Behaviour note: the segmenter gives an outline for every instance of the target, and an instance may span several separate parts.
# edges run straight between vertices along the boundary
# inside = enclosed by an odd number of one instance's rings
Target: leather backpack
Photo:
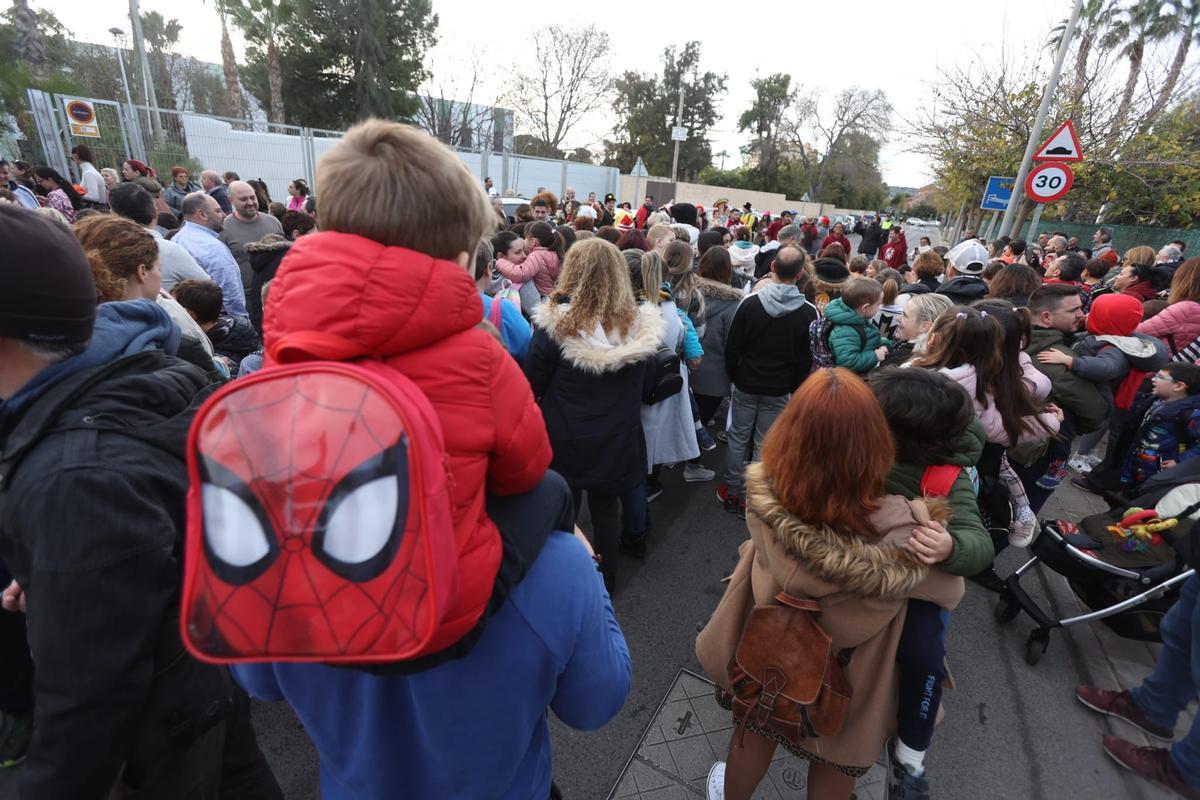
[[[852,692],[844,673],[850,652],[835,653],[829,636],[816,622],[821,607],[815,600],[795,598],[781,591],[775,598],[779,604],[757,605],[752,609],[729,667],[733,712],[741,738],[749,721],[763,733],[774,734],[795,745],[804,739],[835,735],[843,728]]]

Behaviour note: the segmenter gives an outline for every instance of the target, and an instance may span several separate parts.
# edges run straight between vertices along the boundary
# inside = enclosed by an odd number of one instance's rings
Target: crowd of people
[[[709,772],[709,798],[751,798],[780,746],[810,762],[809,796],[838,799],[886,751],[890,799],[929,797],[925,765],[945,679],[946,629],[968,578],[992,587],[997,551],[1032,544],[1043,503],[1068,476],[1084,490],[1133,497],[1153,475],[1200,465],[1200,263],[1180,241],[1115,250],[1112,230],[1098,227],[1090,249],[1062,233],[982,241],[971,229],[953,247],[908,242],[903,225],[876,213],[854,221],[682,202],[623,204],[542,190],[508,217],[489,180],[481,187],[449,149],[410,126],[371,120],[352,129],[318,164],[321,212],[305,179],[291,181],[287,205],[272,201],[263,182],[176,166],[166,187],[138,160],[98,170],[86,145],[73,148],[77,184],[48,167],[0,161],[0,247],[7,257],[0,315],[0,647],[0,765],[20,765],[23,797],[281,797],[250,723],[249,696],[291,703],[320,755],[323,797],[387,797],[401,784],[415,797],[554,797],[547,710],[581,730],[603,727],[625,703],[633,665],[609,598],[622,589],[621,560],[654,557],[653,505],[673,468],[689,483],[714,482],[715,501],[748,529],[721,601],[697,639],[696,654],[738,724],[726,758]],[[415,424],[392,447],[439,454],[445,490],[402,503],[446,502],[444,513],[400,514],[377,543],[366,532],[388,493],[342,512],[388,463],[381,456],[343,475],[319,472],[337,436],[318,420],[346,398],[295,387],[318,421],[281,413],[234,433],[242,466],[192,459],[205,440],[192,419],[212,406],[223,420],[274,407],[231,399],[311,360],[372,363],[439,433],[426,442]],[[416,558],[394,536],[443,533],[437,550],[458,572],[443,596],[430,563],[419,568],[439,602],[436,635],[419,660],[347,657],[361,624],[311,571],[329,569],[379,611],[412,601],[399,589],[376,598],[369,588],[385,561]],[[1080,700],[1165,738],[1200,678],[1189,666],[1196,578],[1164,625],[1173,637],[1154,676],[1131,695],[1082,686]],[[1103,746],[1124,765],[1186,797],[1200,797],[1196,732],[1167,752],[1108,738]],[[774,695],[752,665],[792,647],[791,677],[813,678],[825,703],[788,730],[773,721]],[[343,645],[304,659],[265,647],[242,659],[259,625],[257,603],[281,629],[314,622]],[[331,510],[297,523],[288,482],[320,479]],[[201,558],[233,590],[211,607],[193,597],[195,562]],[[309,568],[275,568],[281,553],[312,552]],[[286,465],[281,460],[271,426],[286,426]],[[392,436],[363,419],[377,451]],[[725,443],[719,472],[700,459]],[[427,487],[402,469],[399,492]],[[258,549],[246,528],[275,530]],[[1163,686],[1190,674],[1187,691]]]

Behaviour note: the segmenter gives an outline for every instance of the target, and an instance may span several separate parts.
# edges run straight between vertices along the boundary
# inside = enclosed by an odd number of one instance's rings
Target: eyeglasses
[[[1168,374],[1155,373],[1150,379],[1155,382],[1168,381],[1174,383],[1179,382]]]

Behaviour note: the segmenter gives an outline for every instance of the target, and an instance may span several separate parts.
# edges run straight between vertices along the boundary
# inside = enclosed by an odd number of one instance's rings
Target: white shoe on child
[[[726,762],[716,762],[710,769],[707,780],[707,796],[708,800],[724,800],[724,781],[726,766]]]
[[[1019,548],[1026,548],[1031,544],[1038,530],[1038,520],[1030,507],[1024,505],[1015,512],[1013,521],[1010,526],[1008,536],[1009,545]]]

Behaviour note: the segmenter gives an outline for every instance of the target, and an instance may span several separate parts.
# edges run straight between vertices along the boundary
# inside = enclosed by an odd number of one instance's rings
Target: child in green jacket
[[[885,491],[912,499],[933,496],[944,497],[954,516],[945,524],[948,535],[929,540],[914,533],[907,546],[920,562],[954,575],[969,576],[987,569],[994,557],[994,547],[979,513],[975,464],[982,454],[986,437],[975,415],[973,401],[966,391],[946,375],[930,370],[889,367],[872,374],[870,384],[884,412],[896,443],[896,461],[886,480]],[[910,599],[897,652],[899,687],[896,737],[889,742],[889,796],[928,796],[928,783],[923,764],[939,708],[942,682],[945,678],[945,635],[950,612],[929,602]]]
[[[855,278],[846,283],[841,296],[828,304],[824,311],[826,322],[822,329],[837,365],[865,375],[883,361],[894,346],[893,342],[882,337],[878,328],[872,320],[880,310],[883,297],[883,288],[877,281],[867,278]]]

